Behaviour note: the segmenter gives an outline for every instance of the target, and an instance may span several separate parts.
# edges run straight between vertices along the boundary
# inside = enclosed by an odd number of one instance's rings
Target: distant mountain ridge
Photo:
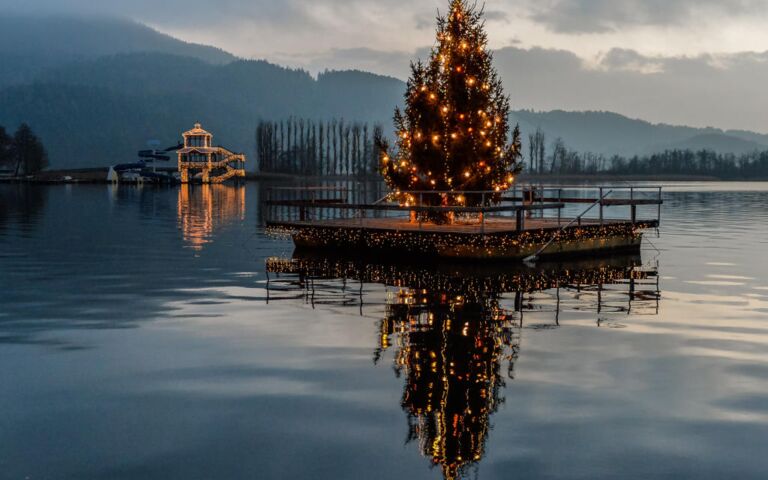
[[[768,135],[738,130],[724,130],[713,128],[700,128],[662,124],[653,124],[644,120],[632,119],[615,113],[591,111],[583,112],[569,112],[558,110],[547,112],[537,112],[529,110],[523,110],[512,113],[513,120],[519,123],[524,132],[531,133],[540,127],[546,134],[549,143],[561,137],[568,147],[578,151],[612,155],[630,156],[651,154],[656,152],[676,149],[711,150],[721,153],[745,153],[757,150],[768,150]]]
[[[261,119],[281,120],[291,116],[309,118],[337,118],[391,124],[387,119],[402,97],[402,81],[361,72],[326,72],[315,79],[306,72],[284,68],[262,61],[237,60],[226,64],[214,65],[195,58],[157,53],[131,53],[75,62],[46,70],[35,76],[33,83],[0,89],[0,125],[16,125],[23,121],[31,125],[49,148],[52,168],[101,166],[133,160],[137,150],[145,147],[147,141],[156,139],[170,146],[197,120],[216,135],[215,142],[252,156],[256,124]]]
[[[0,15],[0,87],[29,82],[33,77],[46,69],[67,64],[73,61],[94,59],[103,56],[124,53],[147,52],[165,53],[192,57],[214,64],[222,64],[234,61],[237,57],[219,48],[185,42],[159,32],[147,26],[127,19],[111,18],[79,18],[64,16],[46,16]]]
[[[402,104],[405,83],[397,79],[359,71],[326,72],[315,78],[305,71],[278,66],[265,61],[245,61],[219,49],[183,42],[128,20],[14,17],[0,16],[0,124],[12,129],[21,122],[29,122],[49,149],[52,168],[101,166],[133,160],[136,151],[152,138],[171,145],[194,121],[200,121],[215,134],[217,142],[253,156],[255,126],[260,119],[279,120],[292,116],[320,119],[336,117],[354,121],[379,122],[391,133],[394,107]],[[547,150],[557,138],[562,138],[568,147],[578,151],[621,156],[643,155],[670,149],[704,149],[736,154],[757,150],[768,150],[768,135],[755,132],[654,124],[609,112],[588,111],[582,112],[517,110],[510,116],[523,130],[525,153],[527,136],[539,127],[547,134]]]

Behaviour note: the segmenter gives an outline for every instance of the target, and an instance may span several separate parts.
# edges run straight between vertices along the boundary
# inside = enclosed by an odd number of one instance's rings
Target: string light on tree
[[[396,192],[420,191],[449,192],[463,192],[461,205],[474,206],[497,203],[501,198],[501,192],[512,186],[510,181],[521,169],[520,131],[516,126],[510,135],[508,117],[510,106],[492,62],[483,25],[483,11],[466,0],[451,0],[448,14],[438,17],[436,42],[428,62],[418,61],[412,65],[412,73],[407,85],[405,109],[395,111],[395,127],[399,135],[394,146],[381,136],[376,138],[381,160],[381,171],[388,185]],[[458,196],[447,193],[417,195],[423,205],[444,206],[459,206]],[[410,170],[397,168],[403,160],[423,171],[433,171],[433,177],[415,176]],[[451,221],[446,214],[424,214],[425,219],[441,222]],[[402,205],[406,200],[405,192],[394,195]],[[481,195],[470,192],[495,191],[498,195]],[[410,141],[423,136],[431,138],[432,142]]]

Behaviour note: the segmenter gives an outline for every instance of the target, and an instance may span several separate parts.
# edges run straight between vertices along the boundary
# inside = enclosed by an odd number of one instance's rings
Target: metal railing
[[[355,186],[283,187],[267,189],[264,207],[264,217],[267,223],[311,222],[357,219],[362,223],[364,218],[407,218],[421,227],[427,222],[426,217],[433,215],[451,216],[457,223],[476,224],[482,232],[491,219],[514,220],[518,230],[525,229],[526,218],[546,219],[559,227],[565,222],[600,224],[617,221],[644,223],[655,222],[657,226],[661,220],[662,186],[603,185],[599,186],[569,185],[546,186],[538,185],[517,185],[506,191],[411,191],[393,192],[382,198],[379,191],[362,191]],[[472,205],[434,205],[436,196],[453,199],[473,197]],[[597,206],[597,218],[583,218],[584,207],[591,204]],[[407,195],[410,201],[403,205],[386,200]]]

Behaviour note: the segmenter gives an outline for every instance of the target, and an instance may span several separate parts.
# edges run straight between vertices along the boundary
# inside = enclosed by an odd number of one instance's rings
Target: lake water
[[[0,186],[0,479],[439,479],[444,477],[583,479],[608,478],[759,479],[768,472],[768,184],[691,184],[667,185],[661,232],[648,232],[642,257],[544,267],[540,270],[379,263],[304,257],[292,260],[292,243],[267,236],[259,225],[260,184],[242,187],[150,188],[92,186]]]

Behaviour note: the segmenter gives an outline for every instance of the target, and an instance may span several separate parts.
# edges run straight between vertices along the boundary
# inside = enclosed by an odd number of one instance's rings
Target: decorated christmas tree
[[[412,73],[407,85],[404,111],[397,109],[395,113],[397,144],[394,150],[386,139],[380,137],[377,142],[381,157],[381,172],[401,205],[468,206],[496,203],[501,199],[501,193],[512,185],[520,168],[521,149],[519,128],[515,128],[510,140],[508,120],[509,100],[504,94],[501,82],[492,64],[492,54],[488,50],[482,10],[470,5],[464,0],[452,0],[448,14],[438,17],[437,41],[427,65],[420,61],[411,65]],[[425,217],[437,221],[449,221],[453,216],[432,214]],[[495,192],[490,194],[472,193],[482,191]],[[416,191],[433,193],[411,193]]]

